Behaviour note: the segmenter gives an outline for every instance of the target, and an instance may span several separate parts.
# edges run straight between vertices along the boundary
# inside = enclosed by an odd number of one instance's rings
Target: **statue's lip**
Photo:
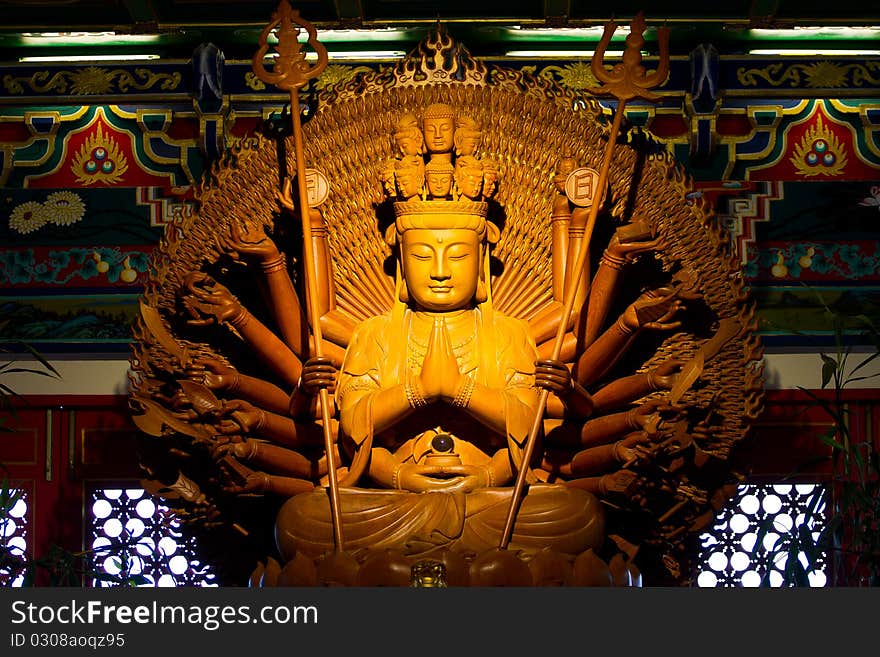
[[[429,286],[429,290],[430,289],[435,292],[443,292],[452,290],[454,288],[451,286]]]

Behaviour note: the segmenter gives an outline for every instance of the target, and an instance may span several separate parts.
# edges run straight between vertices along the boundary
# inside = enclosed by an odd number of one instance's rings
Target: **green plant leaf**
[[[42,354],[29,344],[19,341],[17,344],[21,345],[25,349],[48,370],[52,374],[47,374],[58,378],[62,378],[60,374]]]
[[[805,588],[810,586],[809,578],[806,570],[803,566],[798,558],[795,558],[793,570],[794,572],[794,579],[796,586]]]
[[[849,379],[845,382],[845,386],[855,382],[869,380],[880,376],[880,373],[876,374],[868,375]]]
[[[129,578],[130,583],[136,586],[143,586],[151,584],[151,582],[146,576],[139,574],[135,575],[131,575]]]
[[[96,581],[112,583],[117,584],[121,583],[120,577],[103,571],[95,571],[91,573],[91,577]]]
[[[819,439],[822,443],[831,447],[836,450],[844,451],[845,446],[834,438],[837,434],[837,427],[832,427],[824,433],[819,435]]]
[[[820,355],[823,361],[822,372],[822,380],[821,387],[824,389],[834,376],[838,368],[838,362],[826,354],[822,353]]]
[[[34,562],[29,562],[25,570],[22,585],[23,588],[29,588],[34,587],[35,583],[36,575],[36,568]]]
[[[834,414],[834,409],[830,401],[818,396],[812,389],[801,386],[796,386],[799,390],[812,399],[815,404],[821,407],[830,414]]]
[[[856,365],[850,373],[847,382],[849,382],[854,374],[858,371],[872,362],[880,356],[880,351],[877,351],[866,358]],[[871,376],[877,376],[876,374]]]
[[[7,385],[0,382],[0,392],[1,390],[4,397],[14,397],[27,403],[27,400]]]

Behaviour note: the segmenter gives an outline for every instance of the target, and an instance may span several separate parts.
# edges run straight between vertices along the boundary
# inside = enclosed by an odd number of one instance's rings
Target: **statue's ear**
[[[486,224],[487,229],[486,232],[486,239],[487,243],[495,245],[499,241],[500,237],[500,231],[496,225],[491,222],[487,221]]]
[[[392,223],[386,230],[384,235],[384,239],[386,243],[389,247],[396,247],[398,243],[398,239],[396,227],[396,223]]]

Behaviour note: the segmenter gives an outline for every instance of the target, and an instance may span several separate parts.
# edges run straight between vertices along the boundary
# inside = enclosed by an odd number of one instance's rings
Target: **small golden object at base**
[[[445,588],[448,586],[446,578],[446,568],[443,563],[436,561],[420,561],[411,567],[411,586],[417,588]]]

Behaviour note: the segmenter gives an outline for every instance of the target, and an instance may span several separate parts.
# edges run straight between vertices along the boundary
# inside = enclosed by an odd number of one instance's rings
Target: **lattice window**
[[[824,526],[824,487],[816,484],[741,485],[738,494],[718,516],[714,528],[700,537],[702,547],[697,565],[696,584],[701,587],[734,587],[783,586],[789,544],[800,528],[805,525],[813,541],[817,541]],[[827,556],[823,553],[819,557],[813,569],[807,575],[811,586],[821,587],[826,585],[825,565]],[[808,559],[801,553],[798,558],[804,568],[808,567]],[[763,535],[761,545],[756,545],[758,538]]]
[[[180,525],[168,508],[160,504],[140,488],[109,488],[92,490],[90,498],[89,530],[90,546],[93,550],[92,567],[97,574],[93,585],[99,587],[131,585],[167,587],[180,586],[216,586],[210,566],[200,562],[194,539],[182,535]]]
[[[28,547],[29,501],[27,491],[21,489],[5,488],[0,488],[0,556],[3,560],[0,564],[0,587],[22,587],[24,580],[25,559]]]

